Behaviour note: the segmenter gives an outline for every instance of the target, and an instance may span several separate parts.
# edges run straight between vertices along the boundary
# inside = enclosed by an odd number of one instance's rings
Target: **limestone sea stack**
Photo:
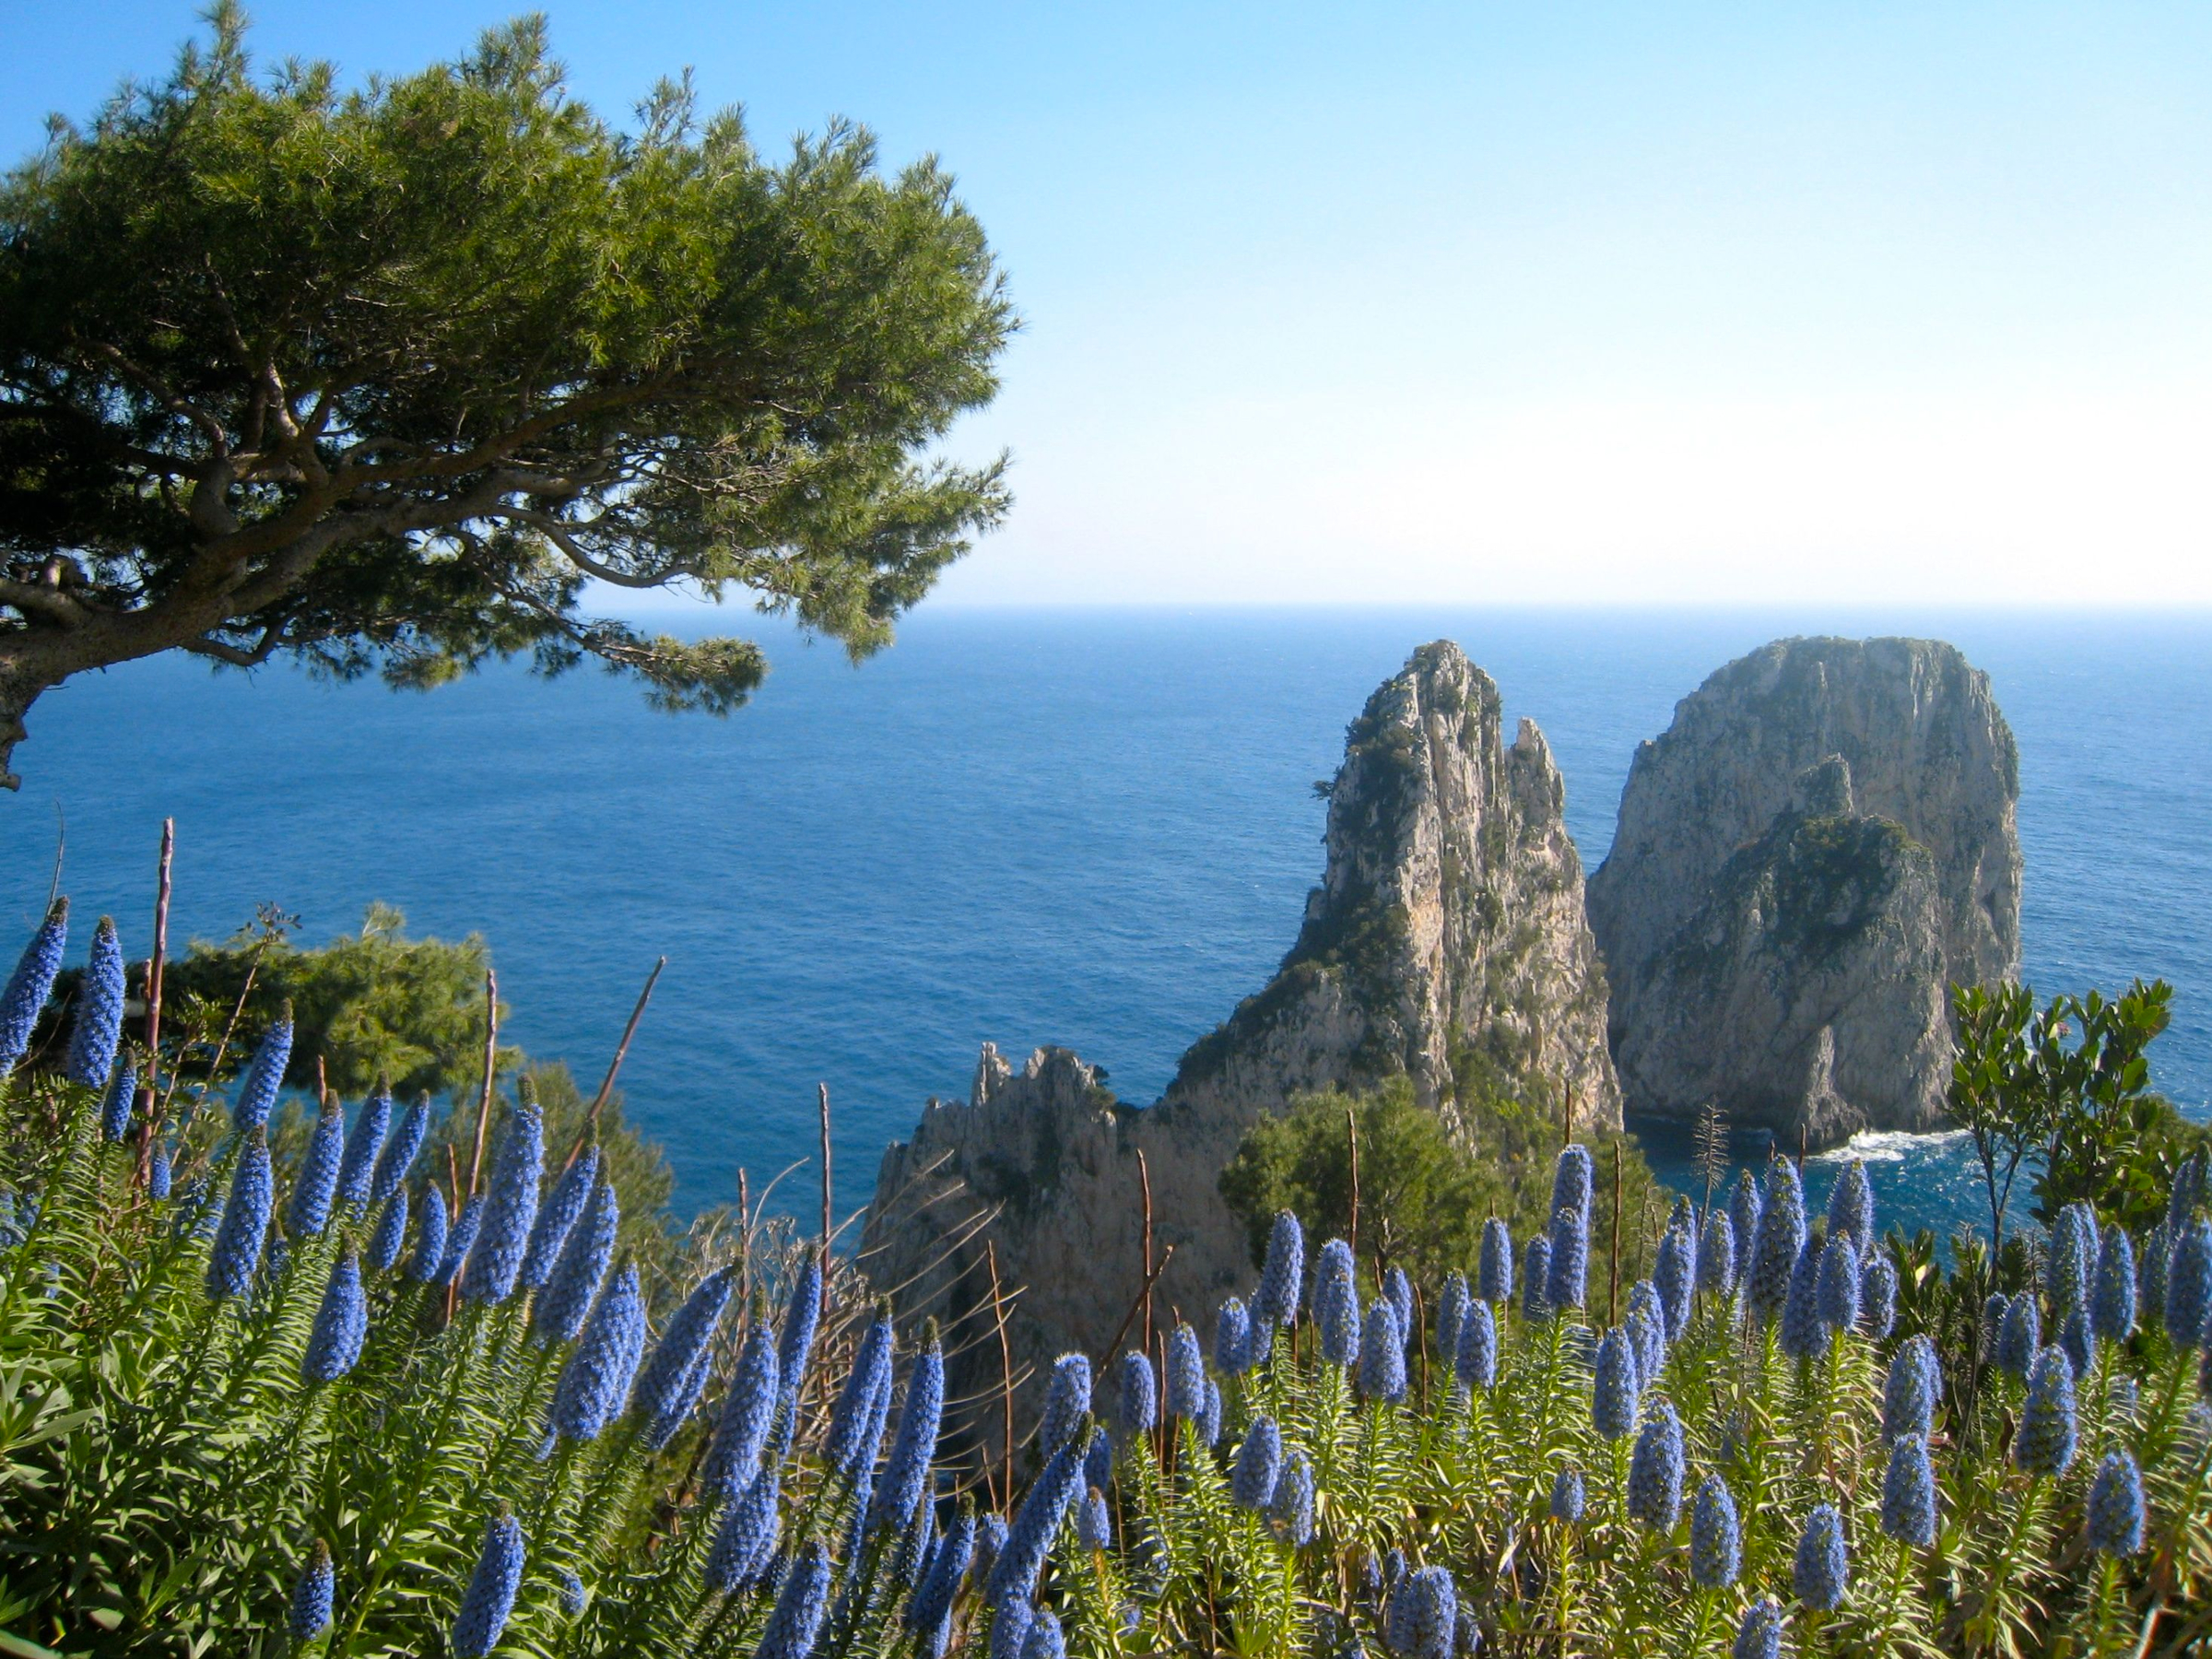
[[[1678,705],[1668,731],[1640,746],[1624,792],[1612,851],[1589,883],[1589,913],[1607,968],[1611,1043],[1628,1114],[1688,1120],[1712,1100],[1737,1124],[1770,1127],[1788,1144],[1831,1145],[1862,1129],[1924,1130],[1939,1122],[1951,1057],[1948,986],[2009,978],[2018,969],[2021,863],[2016,827],[2018,749],[1984,676],[1950,644],[1916,639],[1778,641],[1721,669]]]
[[[1246,1239],[1216,1185],[1248,1125],[1302,1092],[1409,1076],[1422,1102],[1450,1114],[1462,1079],[1489,1089],[1571,1090],[1579,1124],[1618,1126],[1621,1101],[1606,1045],[1604,979],[1583,905],[1583,867],[1563,823],[1564,784],[1541,734],[1525,719],[1506,747],[1498,688],[1452,643],[1426,645],[1374,693],[1348,731],[1345,761],[1329,791],[1324,877],[1309,899],[1301,932],[1272,982],[1188,1052],[1159,1104],[1136,1109],[1115,1101],[1094,1069],[1063,1049],[1040,1049],[1018,1070],[987,1045],[966,1102],[930,1102],[912,1139],[886,1150],[867,1228],[867,1268],[910,1314],[952,1319],[989,1304],[992,1270],[1021,1297],[1007,1335],[1015,1371],[1039,1373],[1056,1353],[1080,1348],[1098,1360],[1143,1285],[1141,1180],[1150,1179],[1156,1261],[1172,1245],[1174,1257],[1154,1290],[1154,1308],[1200,1322],[1252,1277]],[[988,1415],[1002,1364],[995,1331],[979,1332],[971,1316],[951,1334],[948,1398],[982,1397],[986,1409],[962,1419],[971,1451],[994,1456],[1001,1430]]]

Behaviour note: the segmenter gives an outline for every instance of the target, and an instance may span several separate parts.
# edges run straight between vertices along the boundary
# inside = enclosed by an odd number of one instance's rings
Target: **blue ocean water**
[[[666,1147],[687,1208],[734,1196],[741,1164],[759,1182],[814,1151],[816,1081],[831,1088],[839,1202],[865,1203],[882,1143],[908,1132],[927,1095],[964,1095],[979,1044],[1063,1043],[1106,1067],[1124,1099],[1153,1100],[1183,1048],[1265,981],[1289,941],[1321,861],[1322,806],[1310,785],[1335,770],[1347,721],[1418,642],[1454,638],[1546,731],[1567,777],[1569,824],[1590,866],[1603,858],[1632,750],[1712,668],[1787,632],[1911,632],[1951,639],[1989,673],[2021,747],[2027,978],[2046,992],[2163,975],[2176,983],[2175,1025],[2153,1050],[2156,1084],[2199,1116],[2212,1096],[2212,617],[1258,609],[1226,611],[941,611],[912,618],[896,647],[855,669],[836,648],[771,635],[773,674],[753,706],[726,721],[653,713],[627,685],[591,672],[547,684],[503,667],[425,696],[320,684],[280,665],[246,677],[162,660],[80,679],[39,704],[16,762],[26,786],[0,806],[0,930],[27,935],[47,889],[58,804],[67,818],[68,888],[84,917],[115,912],[133,954],[147,948],[159,819],[177,818],[175,932],[220,938],[267,899],[302,915],[310,941],[353,928],[371,900],[398,904],[416,932],[488,936],[518,1042],[596,1081],[653,959],[670,960],[622,1078],[634,1119]],[[1956,1143],[1891,1140],[1869,1146],[1888,1218],[1946,1227],[1978,1203]],[[1684,1175],[1684,1147],[1656,1139],[1662,1169]]]

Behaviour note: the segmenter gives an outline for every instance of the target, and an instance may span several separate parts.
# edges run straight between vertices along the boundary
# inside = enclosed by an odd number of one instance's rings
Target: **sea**
[[[1334,774],[1347,721],[1420,642],[1453,639],[1547,735],[1566,778],[1568,822],[1588,867],[1603,860],[1631,756],[1708,673],[1766,641],[1794,633],[1907,633],[1951,640],[1988,674],[2021,750],[2024,978],[2044,995],[2163,976],[2175,985],[2173,1026],[2151,1049],[2153,1084],[2195,1118],[2212,1113],[2212,615],[2043,610],[1969,614],[1478,608],[924,609],[868,662],[744,614],[720,620],[765,642],[773,670],[752,704],[725,719],[653,712],[628,683],[588,669],[549,682],[501,665],[427,694],[324,682],[282,664],[244,674],[173,657],[82,677],[40,701],[14,761],[24,787],[0,805],[0,931],[20,939],[36,924],[65,829],[64,885],[83,921],[112,912],[135,957],[148,947],[160,821],[177,821],[172,939],[227,937],[268,900],[299,916],[307,943],[355,929],[372,900],[399,906],[415,934],[485,935],[512,1012],[503,1035],[596,1086],[654,959],[668,959],[620,1077],[630,1118],[665,1148],[686,1213],[775,1182],[770,1207],[811,1213],[818,1083],[831,1094],[834,1190],[841,1210],[865,1204],[884,1143],[908,1134],[929,1096],[964,1097],[984,1041],[1019,1057],[1050,1042],[1101,1065],[1124,1100],[1156,1100],[1182,1050],[1265,982],[1292,938],[1323,859],[1317,781]],[[1867,1159],[1885,1220],[1946,1232],[1982,1212],[1981,1186],[1963,1137],[1877,1135],[1807,1165],[1815,1203],[1844,1155]],[[1698,1188],[1681,1136],[1647,1133],[1647,1149],[1667,1180]]]

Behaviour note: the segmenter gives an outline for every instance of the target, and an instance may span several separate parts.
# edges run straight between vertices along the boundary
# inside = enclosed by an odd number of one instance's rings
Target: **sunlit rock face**
[[[2018,749],[1986,680],[1952,645],[1928,641],[1806,639],[1777,641],[1721,669],[1679,704],[1668,732],[1638,748],[1609,856],[1589,881],[1589,914],[1607,968],[1610,1039],[1628,1114],[1688,1119],[1712,1100],[1738,1124],[1767,1126],[1791,1143],[1831,1144],[1862,1128],[1921,1130],[1938,1121],[1951,1053],[1947,987],[2009,978],[2018,970],[2021,863],[2017,832]]]
[[[1409,1076],[1422,1102],[1451,1115],[1461,1087],[1517,1090],[1571,1103],[1581,1124],[1618,1125],[1621,1100],[1606,1045],[1606,986],[1583,907],[1582,863],[1563,823],[1564,784],[1541,734],[1526,720],[1505,745],[1498,688],[1453,645],[1426,645],[1374,693],[1348,732],[1345,761],[1330,788],[1325,868],[1297,939],[1272,982],[1188,1052],[1160,1102],[1140,1110],[1114,1101],[1100,1073],[1064,1050],[1041,1049],[1018,1070],[987,1047],[967,1103],[931,1103],[911,1140],[887,1149],[868,1227],[869,1270],[908,1312],[959,1316],[949,1394],[979,1400],[959,1422],[972,1454],[1001,1451],[1003,1368],[1039,1376],[1057,1353],[1080,1348],[1098,1360],[1143,1286],[1142,1187],[1150,1181],[1154,1261],[1175,1253],[1153,1291],[1157,1330],[1178,1312],[1197,1323],[1253,1275],[1245,1234],[1219,1196],[1217,1181],[1248,1125],[1301,1092]],[[1003,1291],[1020,1289],[1004,1355],[987,1313],[994,1265]],[[1035,1384],[1017,1390],[1017,1424],[1026,1425]]]

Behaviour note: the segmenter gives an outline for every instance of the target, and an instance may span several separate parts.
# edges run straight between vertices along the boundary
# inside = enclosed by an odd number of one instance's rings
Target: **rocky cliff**
[[[1807,639],[1779,641],[1721,669],[1679,705],[1667,733],[1640,747],[1624,791],[1613,850],[1589,883],[1589,911],[1611,982],[1609,1030],[1628,1112],[1684,1119],[1712,1100],[1736,1122],[1828,1145],[1861,1128],[1924,1129],[1939,1117],[1950,1053],[1947,985],[2005,978],[2018,971],[2020,862],[2016,826],[2018,750],[1985,678],[1951,645],[1927,641]]]
[[[1017,1371],[1071,1347],[1100,1357],[1143,1283],[1140,1183],[1149,1175],[1157,1252],[1175,1248],[1155,1304],[1198,1319],[1251,1275],[1244,1237],[1215,1185],[1246,1126],[1300,1092],[1409,1076],[1421,1100],[1450,1114],[1462,1088],[1571,1092],[1580,1123],[1618,1125],[1621,1100],[1605,1043],[1605,982],[1583,907],[1583,867],[1563,823],[1563,783],[1541,734],[1525,720],[1507,747],[1497,687],[1453,644],[1425,646],[1374,694],[1348,731],[1345,761],[1330,789],[1324,877],[1310,897],[1300,935],[1271,983],[1189,1051],[1159,1104],[1135,1110],[1113,1101],[1092,1069],[1064,1050],[1040,1049],[1018,1073],[987,1047],[966,1105],[931,1103],[911,1141],[887,1149],[868,1227],[869,1269],[912,1312],[955,1315],[988,1302],[993,1258],[1003,1285],[1022,1289],[1008,1340]],[[967,1346],[953,1362],[952,1394],[982,1394],[999,1378],[997,1337],[968,1320],[954,1335]]]

